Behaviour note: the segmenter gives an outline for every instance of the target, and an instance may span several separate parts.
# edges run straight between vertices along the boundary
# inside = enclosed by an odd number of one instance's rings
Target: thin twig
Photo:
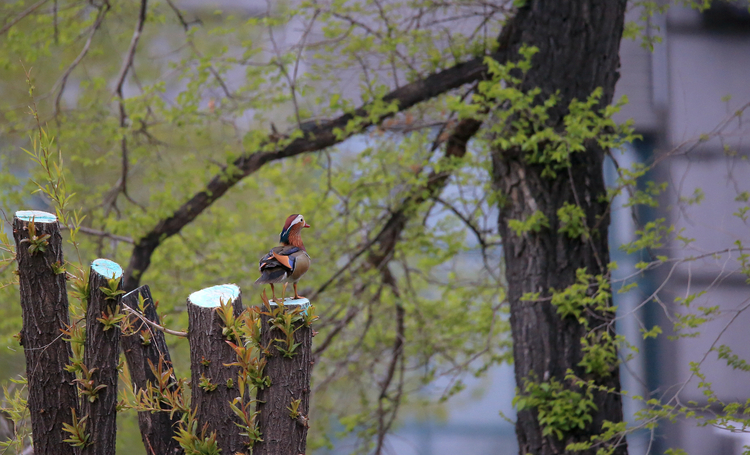
[[[132,244],[136,243],[131,237],[123,236],[112,234],[108,232],[82,226],[78,226],[78,231],[88,235],[107,238],[117,241]],[[74,230],[70,226],[62,225],[61,223],[61,228],[65,230]]]
[[[123,99],[122,88],[128,71],[133,64],[136,50],[144,25],[146,19],[147,9],[147,0],[141,0],[140,11],[133,35],[119,74],[116,80],[115,91],[114,89],[112,97],[116,95]]]
[[[72,72],[80,63],[87,54],[95,34],[100,27],[110,7],[109,3],[105,3],[100,9],[96,21],[92,26],[86,42],[83,48],[77,57],[68,67],[63,74],[63,75],[55,85],[54,89],[59,86],[59,91],[55,99],[55,107],[53,117],[56,117],[60,110],[60,100],[65,89],[68,78]]]
[[[27,16],[34,12],[37,9],[43,5],[50,0],[40,0],[40,1],[32,5],[21,13],[0,29],[0,35],[2,35],[8,31],[12,27]]]
[[[146,323],[150,326],[164,333],[176,336],[183,337],[187,337],[189,333],[185,332],[172,330],[151,321],[142,314],[135,310],[123,304],[123,310],[132,315],[136,316],[142,321]]]
[[[115,89],[113,95],[118,97],[120,128],[124,129],[127,125],[128,116],[124,104],[123,88],[125,79],[129,70],[133,65],[137,46],[144,27],[147,14],[147,0],[141,0],[139,15],[133,34],[130,45],[128,49],[119,74],[116,81]],[[116,208],[117,196],[122,193],[127,200],[145,211],[145,209],[129,196],[127,188],[127,179],[129,171],[129,163],[127,139],[127,135],[123,133],[121,141],[121,175],[114,190],[107,208],[107,215],[111,209]]]

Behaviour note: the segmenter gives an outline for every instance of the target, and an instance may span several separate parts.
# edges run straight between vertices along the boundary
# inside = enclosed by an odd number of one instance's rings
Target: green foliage
[[[21,453],[28,444],[31,432],[30,417],[27,402],[26,386],[27,382],[25,378],[20,379],[10,379],[11,385],[2,385],[2,404],[0,407],[0,418],[6,418],[12,426],[13,433],[10,439],[0,441],[0,448],[4,451],[13,450],[17,453]]]
[[[76,323],[69,325],[62,331],[65,341],[70,343],[73,356],[69,359],[70,363],[66,366],[66,370],[74,373],[78,373],[82,372],[84,368],[83,364],[84,356],[84,346],[86,338],[85,326]]]
[[[51,266],[51,267],[54,274],[57,275],[66,273],[66,271],[65,266],[58,261],[49,265]]]
[[[222,322],[222,335],[229,341],[238,341],[240,334],[240,328],[241,320],[234,315],[234,307],[232,302],[224,302],[222,298],[219,301],[220,305],[215,310],[219,316]]]
[[[559,128],[550,126],[550,111],[559,104],[559,94],[544,95],[539,88],[521,89],[524,74],[531,68],[533,56],[538,52],[537,48],[525,46],[518,51],[522,59],[516,62],[501,63],[487,57],[488,72],[492,76],[490,80],[480,82],[472,105],[463,105],[456,99],[452,103],[462,117],[488,117],[481,112],[492,112],[493,122],[490,131],[496,133],[492,145],[503,150],[519,150],[529,163],[544,166],[543,176],[555,178],[558,172],[570,166],[572,154],[585,151],[590,143],[597,143],[604,149],[617,148],[640,137],[634,133],[631,121],[619,125],[611,119],[627,101],[626,97],[614,106],[602,106],[601,99],[604,92],[599,87],[584,101],[575,99],[571,101]]]
[[[584,429],[593,419],[591,413],[597,409],[593,401],[593,393],[590,389],[580,392],[572,390],[555,379],[543,382],[536,382],[529,379],[524,379],[523,392],[518,391],[512,403],[520,410],[537,409],[540,424],[543,426],[542,435],[554,435],[560,440],[564,439],[565,434],[576,429]]]
[[[90,293],[90,285],[89,281],[88,270],[86,273],[81,275],[74,278],[71,286],[72,288],[72,296],[81,302],[83,312],[85,313],[89,301]]]
[[[726,361],[728,366],[735,370],[739,370],[747,372],[750,372],[750,365],[748,362],[732,352],[732,350],[729,346],[721,344],[719,347],[711,349],[718,353],[718,358]]]
[[[27,227],[29,234],[29,238],[24,239],[19,243],[28,243],[29,245],[28,250],[29,254],[33,256],[37,253],[46,251],[48,244],[49,234],[37,235],[35,222],[33,220],[29,222]]]
[[[666,224],[665,218],[659,218],[644,225],[643,229],[636,230],[637,239],[627,244],[623,245],[619,248],[630,254],[634,253],[642,249],[657,248],[663,247],[667,236],[674,232],[674,226]]]
[[[255,401],[244,403],[239,399],[236,398],[230,405],[230,407],[235,414],[240,418],[241,423],[234,423],[243,431],[239,434],[248,438],[248,447],[252,448],[255,443],[263,441],[257,422],[257,416],[259,415],[259,411],[252,411],[252,409],[256,403]]]
[[[97,384],[93,378],[93,374],[99,369],[95,368],[88,369],[83,363],[80,363],[77,369],[81,370],[81,377],[74,381],[80,386],[78,388],[80,395],[92,403],[98,398],[98,393],[108,386],[105,384]]]
[[[550,290],[552,295],[551,300],[552,305],[556,307],[558,313],[564,318],[569,317],[573,317],[583,324],[586,324],[586,309],[601,312],[613,312],[616,308],[610,305],[611,294],[610,289],[609,277],[605,275],[600,275],[594,276],[587,273],[585,269],[578,269],[576,272],[576,283],[561,291]]]
[[[102,330],[107,331],[113,328],[119,328],[119,324],[126,318],[125,314],[117,312],[119,310],[115,309],[114,311],[110,309],[105,309],[107,310],[103,311],[101,317],[96,319],[99,322],[103,325]]]
[[[208,433],[208,422],[198,432],[198,423],[193,414],[189,414],[189,418],[186,422],[182,422],[178,428],[176,436],[174,437],[184,451],[186,455],[218,455],[222,452],[218,447],[216,440],[217,436],[216,432],[212,432]]]
[[[301,328],[306,325],[306,321],[304,317],[302,308],[298,307],[291,310],[287,310],[282,300],[272,308],[268,300],[264,300],[265,310],[262,314],[269,316],[269,324],[272,328],[280,331],[284,336],[284,338],[276,338],[273,340],[278,351],[286,358],[292,358],[296,350],[301,344],[300,342],[295,342],[294,335]]]
[[[546,216],[540,211],[535,211],[525,220],[509,220],[508,225],[519,237],[529,232],[538,233],[544,228],[549,228],[549,222]]]
[[[210,378],[205,377],[205,375],[201,375],[200,380],[199,378],[198,386],[205,392],[211,392],[215,391],[218,386],[218,384],[212,383],[210,379]]]
[[[249,346],[239,346],[227,341],[229,345],[235,352],[237,356],[237,361],[226,365],[227,366],[236,366],[240,367],[240,373],[238,377],[238,384],[241,396],[244,397],[244,393],[246,386],[250,385],[259,389],[262,389],[270,386],[270,377],[264,375],[264,369],[266,364],[266,360],[258,356],[258,351],[257,347]]]
[[[72,424],[63,423],[63,431],[69,434],[68,438],[63,440],[72,446],[79,448],[83,448],[91,444],[89,440],[90,436],[86,431],[86,425],[88,416],[85,416],[79,420],[76,414],[75,409],[71,409],[72,417]]]
[[[99,288],[99,289],[105,296],[105,300],[117,300],[117,297],[125,293],[120,287],[121,278],[112,278],[108,280],[108,284]]]
[[[558,209],[557,214],[560,225],[559,231],[567,235],[571,238],[579,238],[583,237],[584,239],[588,236],[588,232],[586,224],[586,217],[582,208],[575,204],[566,203],[562,207]]]
[[[293,400],[290,405],[287,409],[289,413],[290,418],[294,420],[298,419],[301,415],[299,411],[299,407],[301,403],[301,399],[296,399],[298,400]]]
[[[601,378],[610,376],[619,366],[619,361],[615,341],[610,333],[606,331],[599,332],[591,331],[588,335],[581,340],[583,353],[583,357],[581,361],[578,365],[584,367],[586,373],[595,375]]]

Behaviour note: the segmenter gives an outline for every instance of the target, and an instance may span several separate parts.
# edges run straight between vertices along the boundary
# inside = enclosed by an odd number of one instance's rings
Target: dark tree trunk
[[[310,396],[310,385],[313,362],[311,351],[312,345],[312,328],[305,326],[303,320],[295,324],[294,342],[299,344],[291,358],[285,357],[276,346],[286,349],[286,343],[277,339],[286,340],[281,330],[272,327],[269,323],[270,317],[266,314],[261,314],[261,347],[270,346],[264,356],[266,363],[265,372],[270,378],[271,386],[257,391],[257,399],[258,423],[263,441],[254,446],[253,455],[301,455],[306,453],[306,441],[308,429],[308,419]],[[296,400],[300,400],[297,411],[300,415],[293,418],[290,409]],[[290,311],[295,307],[287,305],[286,311]]]
[[[90,444],[82,450],[82,455],[110,455],[116,452],[116,416],[120,331],[119,324],[108,325],[98,319],[115,318],[120,312],[121,295],[107,295],[101,288],[109,289],[109,279],[118,279],[118,290],[122,290],[122,270],[117,264],[105,259],[97,259],[92,263],[89,280],[90,291],[86,319],[86,340],[84,346],[84,364],[88,370],[92,383],[86,384],[87,377],[84,371],[82,379],[82,413],[88,417],[87,428],[90,438]],[[83,392],[93,390],[100,386],[105,386],[91,395]]]
[[[63,431],[63,423],[72,424],[72,409],[78,410],[75,374],[64,370],[73,354],[69,343],[63,339],[61,331],[66,329],[69,324],[69,315],[65,273],[55,273],[50,265],[58,263],[61,267],[64,263],[60,227],[54,215],[35,216],[36,237],[49,235],[45,250],[31,254],[29,250],[29,218],[19,212],[13,221],[13,231],[16,245],[23,324],[20,336],[26,359],[26,372],[28,383],[28,404],[31,420],[35,455],[76,454],[73,447],[62,441],[69,436]]]
[[[140,318],[145,318],[156,324],[161,324],[148,286],[144,285],[123,296],[122,305],[140,313],[140,317],[128,315],[128,331],[121,337],[121,345],[127,361],[133,386],[136,392],[154,387],[162,393],[172,391],[176,381],[173,370],[165,384],[161,383],[152,371],[152,367],[159,371],[166,371],[173,368],[170,354],[166,342],[164,333],[152,327]],[[147,455],[176,454],[184,453],[174,438],[176,426],[182,416],[181,412],[175,412],[170,419],[170,412],[160,412],[140,411],[138,415],[139,426]],[[143,298],[142,313],[139,307],[139,296]]]
[[[564,380],[568,368],[581,377],[608,388],[620,389],[618,369],[614,368],[610,375],[587,375],[580,365],[583,354],[581,340],[587,329],[574,318],[562,318],[548,299],[551,288],[563,290],[576,282],[576,270],[583,268],[591,275],[606,274],[609,261],[607,236],[609,220],[602,166],[605,151],[592,141],[584,152],[573,153],[571,168],[559,170],[556,177],[542,177],[544,166],[528,164],[524,153],[517,149],[493,150],[493,180],[502,197],[499,206],[499,230],[503,240],[510,307],[516,381],[521,388],[525,379],[540,381],[556,380],[575,390],[581,390]],[[551,110],[548,124],[563,131],[562,119],[572,99],[584,100],[599,86],[604,90],[599,108],[611,103],[618,74],[620,41],[626,4],[626,0],[530,0],[519,11],[510,31],[509,50],[513,57],[523,43],[540,49],[523,81],[522,89],[540,88],[544,99],[557,92],[560,100]],[[567,431],[561,441],[556,435],[543,436],[537,411],[533,409],[519,411],[516,429],[520,454],[540,455],[566,453],[565,448],[570,442],[585,441],[601,431],[603,421],[622,422],[622,404],[619,395],[596,392],[594,396],[593,422],[584,429]],[[561,224],[556,212],[566,203],[583,207],[590,234],[589,239],[573,238],[559,231]],[[519,235],[509,228],[509,220],[525,220],[536,211],[542,212],[549,221],[549,227]],[[524,293],[541,293],[539,301],[521,301]],[[602,324],[604,315],[590,315],[593,327]],[[615,451],[616,455],[628,453],[624,438]],[[595,449],[576,453],[594,454]],[[614,326],[605,324],[604,330],[612,330]]]
[[[220,299],[232,308],[236,318],[242,313],[242,304],[238,286],[233,285],[222,285],[204,289],[190,295],[187,302],[189,321],[188,338],[190,346],[191,372],[191,409],[195,412],[199,431],[207,425],[207,435],[216,431],[218,445],[224,454],[246,453],[248,440],[239,434],[242,430],[235,424],[241,422],[231,409],[229,404],[240,395],[238,383],[239,367],[226,365],[236,362],[236,352],[226,343],[227,339],[222,333],[224,325],[217,311]],[[211,384],[201,385],[203,379]]]

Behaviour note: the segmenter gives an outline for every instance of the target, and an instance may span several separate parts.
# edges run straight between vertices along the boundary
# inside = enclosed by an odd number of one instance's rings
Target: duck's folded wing
[[[295,267],[296,258],[292,255],[301,250],[297,247],[291,246],[280,246],[274,248],[259,261],[259,268],[261,272],[265,269],[274,268],[282,268],[289,272],[293,271]]]

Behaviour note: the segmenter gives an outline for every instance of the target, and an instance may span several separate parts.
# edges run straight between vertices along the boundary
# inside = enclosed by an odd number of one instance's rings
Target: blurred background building
[[[670,184],[658,208],[637,210],[638,224],[661,218],[675,224],[682,237],[696,239],[686,247],[682,240],[671,240],[660,253],[672,258],[703,257],[695,261],[660,267],[639,277],[639,291],[614,296],[621,319],[618,328],[641,352],[621,369],[623,388],[633,394],[671,399],[677,391],[683,404],[693,401],[704,407],[708,401],[690,370],[690,362],[702,362],[702,369],[720,400],[745,402],[750,396],[750,379],[746,373],[732,370],[709,349],[728,344],[740,358],[750,359],[750,312],[743,312],[750,302],[746,277],[738,272],[737,251],[714,256],[709,254],[750,242],[750,227],[735,215],[739,206],[736,198],[750,188],[750,167],[747,162],[750,143],[749,129],[733,114],[750,101],[750,14],[747,2],[717,2],[705,12],[673,6],[665,16],[652,17],[648,32],[662,39],[650,51],[638,40],[623,40],[621,47],[621,74],[615,100],[626,94],[628,101],[617,120],[633,119],[643,139],[615,155],[621,167],[628,167],[636,162],[658,163],[649,178]],[[515,385],[511,365],[491,370],[487,377],[467,384],[467,389],[450,400],[447,416],[414,418],[401,427],[391,441],[392,453],[401,455],[488,454],[517,454],[513,424],[500,417],[499,410],[513,420],[512,400]],[[741,455],[750,444],[750,433],[697,425],[694,420],[675,424],[662,423],[654,433],[643,429],[629,437],[630,455],[661,454],[670,448],[682,449],[691,455]],[[641,325],[650,328],[659,323],[668,333],[673,324],[663,307],[676,310],[675,298],[705,291],[691,306],[719,306],[720,313],[699,330],[700,336],[670,340],[665,336],[644,341],[640,333]],[[628,256],[617,247],[633,239],[636,227],[629,209],[613,210],[610,238],[613,260],[620,264],[614,281],[633,274],[637,261],[654,259],[646,253]],[[626,419],[632,422],[639,405],[625,399]],[[612,184],[617,177],[614,167],[608,162],[606,176]],[[630,10],[628,20],[637,20],[640,10]]]

